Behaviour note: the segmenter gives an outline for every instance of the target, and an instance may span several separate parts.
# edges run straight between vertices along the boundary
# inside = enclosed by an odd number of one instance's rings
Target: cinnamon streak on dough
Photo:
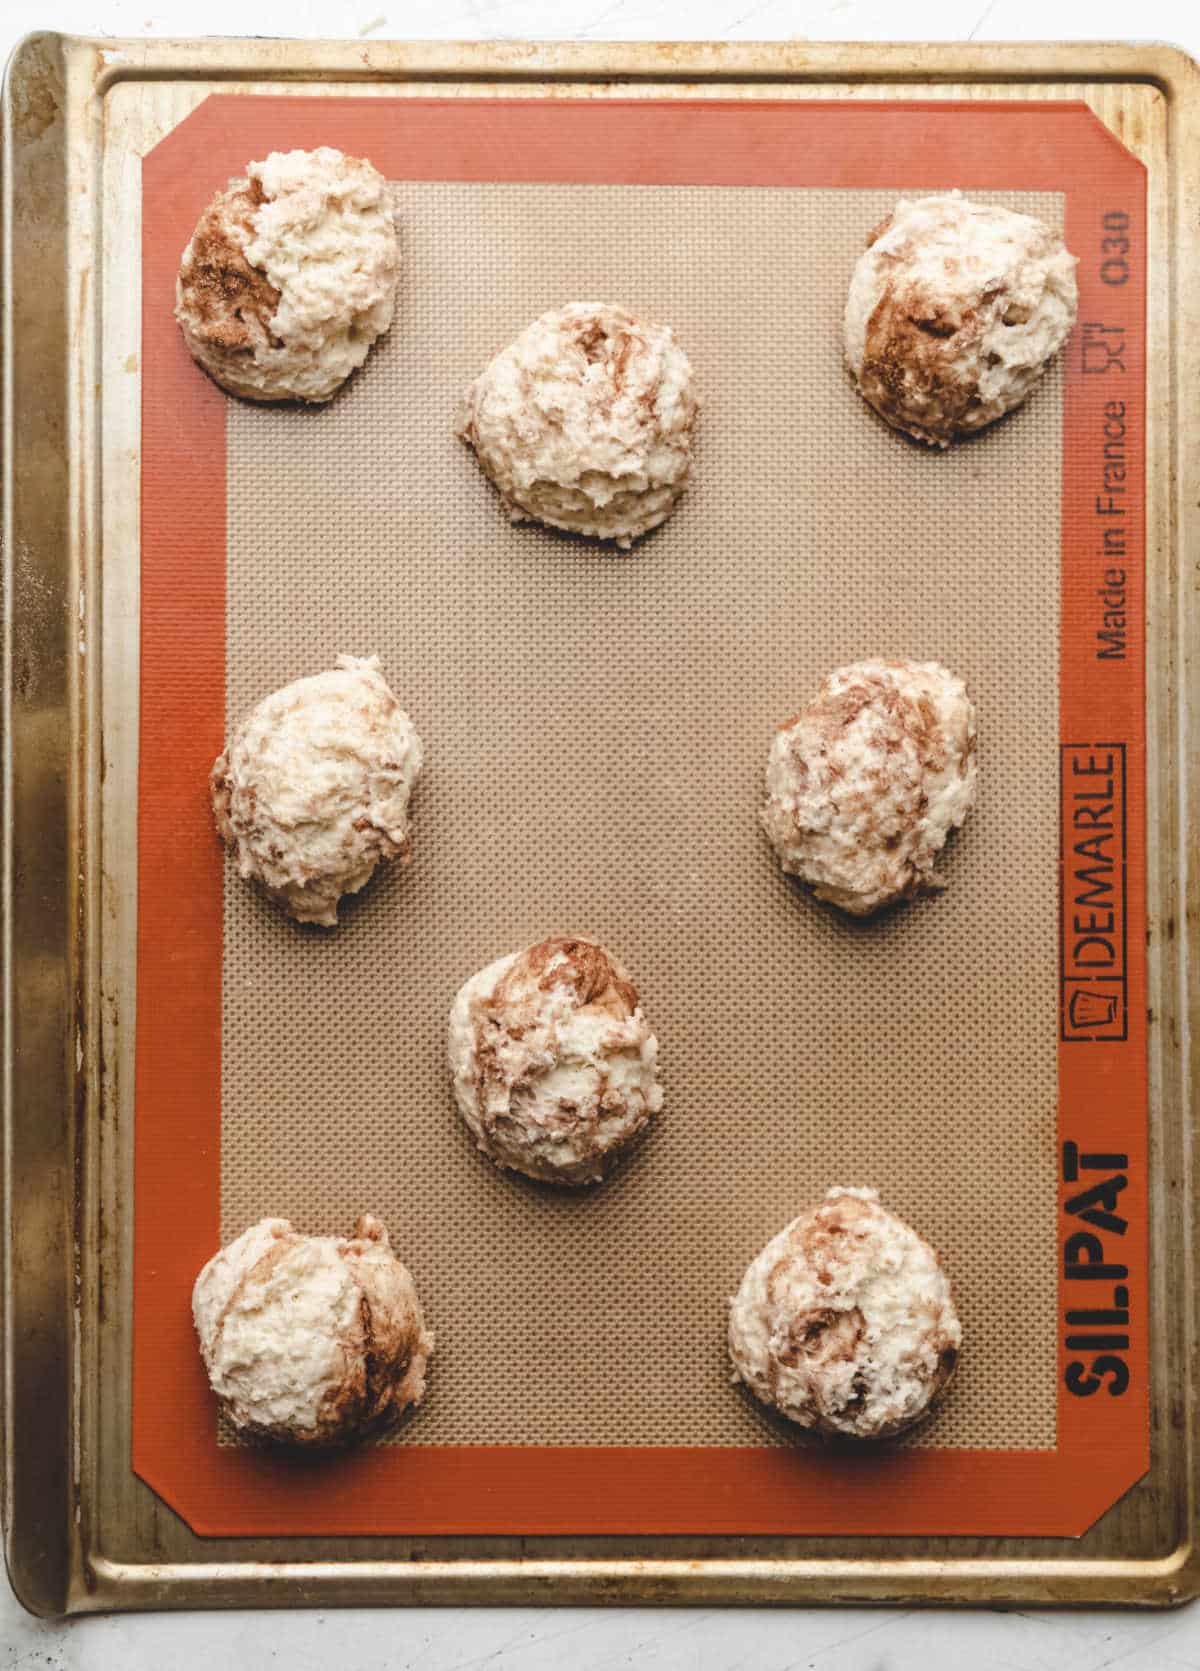
[[[660,1110],[664,1099],[657,1077],[657,1044],[629,975],[610,953],[593,941],[575,937],[549,940],[494,961],[466,982],[455,998],[449,1022],[448,1059],[459,1109],[479,1148],[499,1166],[550,1182],[579,1186],[599,1181]]]
[[[595,302],[574,304],[543,314],[492,360],[468,389],[457,429],[500,494],[513,522],[535,520],[557,529],[615,543],[621,550],[666,520],[686,486],[691,464],[692,432],[698,407],[690,362],[669,327],[649,323],[614,305]]]
[[[258,401],[326,402],[360,365],[392,321],[399,260],[390,187],[370,163],[324,146],[313,151],[274,152],[218,192],[202,215],[180,261],[175,310],[186,344],[198,364],[229,392]]]
[[[846,361],[863,396],[888,423],[916,439],[941,448],[994,422],[1024,401],[1072,329],[1077,310],[1076,259],[1067,253],[1059,236],[1039,220],[1004,208],[976,203],[957,192],[904,201],[874,230],[852,276],[844,320]]]
[[[961,827],[974,803],[976,787],[975,714],[963,682],[935,663],[871,661],[849,665],[830,674],[806,709],[778,729],[769,754],[761,822],[785,872],[799,876],[819,898],[854,916],[868,916],[891,903],[942,887],[934,865],[951,829]]]
[[[234,856],[240,875],[265,887],[297,921],[335,927],[339,899],[364,887],[382,861],[408,862],[410,851],[409,801],[424,758],[420,738],[381,674],[378,658],[341,655],[334,670],[298,680],[266,696],[241,722],[211,771],[211,795],[218,831]]]
[[[363,1214],[350,1239],[301,1235],[284,1219],[263,1219],[211,1258],[197,1277],[193,1293],[193,1317],[212,1388],[235,1426],[257,1437],[304,1447],[337,1446],[381,1428],[423,1397],[427,1363],[433,1346],[411,1276],[391,1250],[387,1232],[377,1218]]]
[[[750,1266],[730,1307],[728,1338],[734,1378],[796,1425],[833,1437],[876,1439],[904,1431],[927,1413],[955,1374],[963,1334],[938,1256],[909,1226],[882,1207],[873,1188],[834,1188],[817,1207],[799,1217],[771,1240]]]

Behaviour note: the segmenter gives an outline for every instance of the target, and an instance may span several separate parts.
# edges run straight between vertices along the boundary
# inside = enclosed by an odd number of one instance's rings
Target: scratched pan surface
[[[19,1594],[38,1611],[295,1602],[1002,1600],[1170,1604],[1196,1591],[1193,1325],[1190,1020],[1197,990],[1197,781],[1197,539],[1194,514],[1200,477],[1194,391],[1200,384],[1200,305],[1194,213],[1200,137],[1196,69],[1169,49],[1098,47],[457,47],[276,42],[100,43],[45,35],[26,44],[10,68],[5,97],[6,565],[6,969],[4,1509],[7,1559]],[[136,868],[120,832],[138,755],[140,347],[138,316],[140,157],[212,91],[359,93],[388,85],[393,94],[566,96],[1084,100],[1147,168],[1147,951],[1150,1283],[1149,1470],[1081,1537],[516,1536],[198,1537],[131,1470],[130,1379]],[[1067,1195],[1108,1174],[1083,1145],[1064,1158]],[[1112,1194],[1090,1203],[1096,1242],[1074,1244],[1075,1263],[1111,1257],[1101,1235]],[[1067,757],[1067,791],[1107,765],[1092,753]]]

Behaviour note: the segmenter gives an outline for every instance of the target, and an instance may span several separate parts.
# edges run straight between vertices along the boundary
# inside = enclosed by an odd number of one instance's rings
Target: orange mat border
[[[350,98],[213,95],[144,159],[141,701],[133,1391],[133,1469],[201,1535],[713,1534],[1079,1535],[1148,1468],[1144,878],[1144,170],[1081,103]],[[225,688],[225,399],[192,365],[171,315],[176,261],[213,187],[268,150],[324,144],[367,155],[392,179],[898,188],[920,185],[1065,192],[1067,245],[1080,256],[1081,321],[1093,325],[1092,343],[1124,341],[1124,371],[1083,365],[1083,325],[1067,351],[1063,482],[1061,736],[1067,745],[1125,744],[1127,1038],[1059,1043],[1059,1145],[1125,1158],[1115,1213],[1127,1228],[1082,1221],[1078,1195],[1104,1168],[1062,1185],[1061,1243],[1080,1230],[1102,1248],[1072,1251],[1128,1270],[1128,1390],[1114,1397],[1110,1374],[1090,1397],[1066,1391],[1068,1324],[1061,1322],[1057,1449],[1050,1451],[911,1450],[861,1456],[772,1448],[377,1447],[314,1462],[221,1447],[189,1316],[190,1285],[218,1242],[223,868],[206,798],[207,770],[223,743]],[[1117,515],[1101,516],[1104,403],[1120,397],[1131,455],[1122,494],[1129,623],[1126,660],[1095,660],[1101,534]],[[1129,273],[1118,285],[1101,278],[1106,215],[1127,217]],[[1114,1304],[1114,1283],[1082,1281],[1077,1260],[1069,1283],[1060,1265],[1062,1307]],[[1005,1224],[996,1222],[997,1281],[1003,1281]]]

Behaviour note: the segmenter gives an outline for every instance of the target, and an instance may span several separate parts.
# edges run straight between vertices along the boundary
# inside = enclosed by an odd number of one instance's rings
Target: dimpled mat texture
[[[841,316],[849,272],[893,193],[701,188],[400,184],[404,268],[396,324],[356,380],[326,409],[280,410],[228,405],[228,714],[231,723],[267,691],[349,653],[375,653],[426,744],[410,867],[377,877],[332,933],[298,927],[226,869],[221,1228],[226,1240],[266,1213],[287,1215],[305,1232],[347,1233],[363,1208],[381,1215],[416,1280],[437,1338],[427,1403],[400,1435],[407,1444],[763,1445],[789,1440],[727,1377],[726,1300],[765,1241],[832,1183],[871,1184],[944,1253],[965,1327],[963,1367],[945,1407],[910,1443],[997,1448],[1051,1448],[1055,1437],[1056,816],[1061,390],[1057,368],[1016,416],[945,456],[894,435],[858,399],[841,366]],[[703,402],[693,483],[670,522],[626,555],[527,525],[514,529],[453,427],[463,389],[491,355],[549,306],[609,299],[674,326],[694,365]],[[980,804],[943,863],[950,890],[866,925],[844,921],[784,880],[755,821],[769,737],[835,666],[868,655],[939,659],[966,678],[979,709]],[[460,981],[498,955],[560,931],[597,935],[628,963],[659,1038],[667,1106],[648,1141],[602,1188],[576,1196],[503,1175],[475,1151],[453,1105],[444,1061],[446,1013]],[[1001,199],[1061,224],[1057,196]]]

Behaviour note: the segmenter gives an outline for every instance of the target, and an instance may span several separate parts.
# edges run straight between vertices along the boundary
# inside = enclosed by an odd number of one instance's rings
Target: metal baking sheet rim
[[[1200,1593],[1195,1452],[1197,1291],[1191,1265],[1195,1188],[1190,1040],[1200,989],[1200,586],[1200,423],[1187,398],[1200,384],[1200,236],[1190,210],[1200,192],[1200,71],[1175,48],[1078,45],[609,44],[97,41],[42,33],[24,41],[8,66],[4,98],[4,1022],[3,1513],[7,1566],[20,1599],[37,1613],[263,1604],[494,1603],[1102,1602],[1170,1606]],[[118,80],[186,79],[273,81],[649,84],[666,94],[700,83],[995,85],[1143,84],[1155,88],[1168,108],[1164,190],[1151,213],[1151,270],[1164,274],[1166,304],[1150,337],[1151,477],[1158,488],[1147,548],[1150,819],[1159,842],[1149,881],[1152,1118],[1153,1458],[1150,1479],[1171,1541],[1159,1554],[1090,1554],[1087,1534],[1068,1555],[1041,1539],[1004,1540],[1021,1553],[818,1554],[821,1540],[728,1540],[737,1553],[679,1555],[680,1539],[638,1540],[638,1554],[612,1557],[613,1539],[579,1555],[562,1539],[503,1540],[504,1552],[480,1558],[479,1540],[440,1538],[438,1557],[163,1561],[149,1545],[137,1561],[106,1555],[91,1482],[101,1436],[93,1422],[98,1324],[120,1241],[105,1217],[115,1178],[101,1177],[105,1026],[115,995],[102,989],[96,813],[100,760],[96,659],[77,655],[78,617],[97,583],[98,425],[95,370],[100,328],[89,266],[101,205],[67,187],[88,179],[103,139],[102,100]],[[1168,1278],[1185,1288],[1165,1305]]]

